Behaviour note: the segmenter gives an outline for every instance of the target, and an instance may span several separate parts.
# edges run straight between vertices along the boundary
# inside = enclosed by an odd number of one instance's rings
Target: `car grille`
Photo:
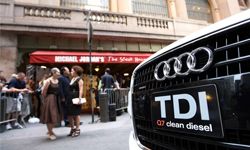
[[[134,80],[134,89],[135,91],[139,90],[139,87],[145,86],[147,90],[154,89],[187,83],[215,78],[237,74],[241,73],[250,72],[250,67],[246,65],[250,64],[250,32],[248,32],[248,28],[250,27],[250,23],[241,26],[236,29],[227,30],[221,33],[196,41],[192,44],[178,48],[165,53],[148,64],[145,65],[138,70],[137,71]],[[214,56],[213,65],[206,71],[202,73],[198,74],[191,74],[187,76],[183,77],[179,77],[169,80],[165,80],[161,82],[157,82],[154,77],[154,70],[157,64],[172,57],[176,57],[185,52],[189,52],[199,47],[204,47],[202,46],[209,47],[214,52]],[[201,65],[208,60],[202,54],[198,54],[197,58],[197,62]]]
[[[250,23],[246,22],[234,28],[230,28],[219,31],[197,40],[191,41],[187,44],[182,45],[161,55],[137,70],[134,78],[133,109],[136,134],[137,134],[138,138],[142,144],[151,149],[170,149],[197,150],[206,149],[235,150],[240,148],[231,146],[230,148],[222,144],[223,142],[250,145],[250,131],[232,130],[224,129],[224,139],[215,139],[217,140],[208,137],[205,142],[198,136],[192,136],[192,137],[185,135],[168,131],[164,131],[159,132],[152,127],[151,120],[151,106],[150,98],[152,91],[159,91],[168,89],[172,87],[185,86],[185,84],[225,77],[227,76],[245,73],[250,73],[250,32],[249,32]],[[154,78],[154,70],[157,64],[172,57],[176,57],[185,52],[189,52],[199,47],[208,47],[213,50],[214,58],[213,63],[206,72],[195,74],[190,74],[187,76],[174,78],[170,80],[158,81]],[[196,57],[199,64],[203,64],[208,59],[201,54]]]

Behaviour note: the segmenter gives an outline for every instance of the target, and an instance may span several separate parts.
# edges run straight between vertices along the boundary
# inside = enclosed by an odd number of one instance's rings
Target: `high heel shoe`
[[[80,129],[75,129],[74,134],[73,132],[72,137],[76,137],[80,135]]]
[[[66,136],[72,136],[74,133],[76,129],[71,129],[69,134]]]

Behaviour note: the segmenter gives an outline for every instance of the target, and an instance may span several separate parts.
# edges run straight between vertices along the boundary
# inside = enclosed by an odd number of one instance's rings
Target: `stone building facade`
[[[40,50],[53,51],[88,51],[87,38],[87,26],[88,10],[91,10],[90,19],[92,23],[94,31],[92,51],[99,52],[108,52],[153,53],[175,41],[204,27],[249,8],[250,4],[249,0],[150,0],[146,1],[140,0],[49,0],[0,0],[0,70],[2,70],[4,76],[8,77],[13,73],[19,71],[24,71],[29,63],[29,57],[30,53]]]

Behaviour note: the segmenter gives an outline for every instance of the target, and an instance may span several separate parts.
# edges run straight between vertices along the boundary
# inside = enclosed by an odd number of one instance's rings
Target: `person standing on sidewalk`
[[[7,102],[7,109],[6,113],[8,114],[7,117],[9,120],[12,115],[12,118],[16,119],[14,122],[14,128],[23,128],[18,122],[18,118],[20,114],[21,110],[21,102],[23,99],[23,98],[22,94],[30,92],[31,91],[26,88],[25,77],[26,77],[24,73],[22,72],[20,72],[16,75],[15,75],[8,84],[7,88],[12,92],[9,96],[10,99]],[[7,124],[6,128],[8,129],[12,129],[11,125],[9,124]]]
[[[115,82],[113,77],[110,73],[110,71],[111,73],[110,68],[106,68],[105,71],[104,75],[101,77],[102,89],[105,93],[106,89],[111,89],[115,87],[115,83],[114,85]]]
[[[69,89],[70,81],[69,77],[70,73],[69,68],[65,66],[62,66],[60,72],[61,70],[61,75],[58,80],[59,80],[60,94],[60,96],[62,104],[64,116],[64,122],[65,126],[68,126],[69,124],[69,122],[67,118],[66,109],[66,105],[65,103],[69,97]]]
[[[80,127],[79,129],[80,123],[80,119],[81,107],[82,105],[78,104],[80,105],[73,104],[72,99],[75,98],[82,98],[83,94],[83,81],[81,78],[83,71],[82,67],[78,66],[73,66],[71,70],[72,79],[71,80],[69,88],[69,99],[67,99],[66,104],[66,113],[67,113],[71,128],[70,132],[67,136],[76,137],[80,135]]]
[[[47,125],[48,133],[47,132],[48,137],[50,140],[54,140],[56,139],[56,135],[54,134],[53,129],[57,123],[61,121],[62,119],[62,110],[60,105],[61,103],[59,99],[59,83],[58,79],[60,76],[60,70],[57,68],[52,68],[51,71],[52,76],[46,80],[42,90],[42,94],[44,98],[44,102],[42,110],[41,118],[41,122]]]
[[[1,93],[2,89],[5,85],[7,81],[3,75],[1,75],[1,69],[0,72],[0,91]]]

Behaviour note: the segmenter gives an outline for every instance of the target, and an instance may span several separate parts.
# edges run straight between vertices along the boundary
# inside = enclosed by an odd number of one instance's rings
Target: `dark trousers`
[[[63,112],[63,116],[65,124],[66,123],[68,123],[68,120],[66,112],[66,106],[65,102],[62,102]]]

